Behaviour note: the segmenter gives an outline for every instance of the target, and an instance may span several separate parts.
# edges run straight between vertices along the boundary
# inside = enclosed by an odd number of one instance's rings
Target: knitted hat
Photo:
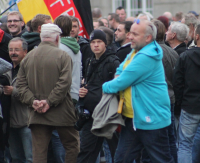
[[[100,39],[101,40],[107,45],[106,34],[102,31],[97,29],[93,31],[90,35],[90,42],[96,39]]]

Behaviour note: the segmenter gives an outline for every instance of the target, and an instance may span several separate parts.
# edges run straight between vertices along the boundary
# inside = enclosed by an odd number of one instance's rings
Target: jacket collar
[[[47,41],[43,41],[38,45],[40,46],[47,45],[57,47],[53,42]]]

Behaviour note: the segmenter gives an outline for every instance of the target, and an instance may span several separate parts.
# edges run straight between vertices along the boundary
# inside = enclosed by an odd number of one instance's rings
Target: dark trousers
[[[142,130],[138,129],[135,131],[133,130],[132,119],[128,118],[126,118],[125,122],[125,126],[122,126],[122,130],[121,131],[118,146],[115,155],[115,163],[133,163],[134,159],[136,159],[140,157],[140,153],[142,149],[145,149],[147,153],[150,158],[151,162],[156,163],[174,163],[174,161],[170,153],[169,144],[169,140],[168,136],[167,127],[161,129],[153,130]]]
[[[171,104],[171,123],[167,128],[169,140],[170,152],[173,158],[175,163],[177,163],[177,152],[176,141],[175,128],[175,124],[174,109],[174,104]],[[151,159],[149,158],[147,153],[145,149],[142,152],[142,162],[145,163],[153,163],[149,160]]]
[[[96,136],[95,135],[91,133],[91,131],[93,120],[91,117],[84,125],[80,132],[80,142],[81,140],[80,147],[80,153],[78,154],[77,163],[95,163],[99,153],[102,147],[103,142],[105,138],[104,137],[100,137]],[[118,144],[113,142],[117,142],[117,139],[115,135],[114,134],[113,139],[109,140],[110,139],[105,139],[107,140],[112,157],[114,157],[115,152],[117,145]]]
[[[79,136],[78,131],[75,130],[73,126],[68,127],[62,126],[63,127],[53,126],[43,125],[37,124],[33,124],[35,125],[31,125],[32,142],[33,152],[33,163],[46,163],[47,161],[47,155],[48,147],[50,140],[52,136],[52,131],[56,129],[57,130],[61,141],[66,151],[66,155],[65,160],[66,163],[76,163],[77,156],[79,151]]]

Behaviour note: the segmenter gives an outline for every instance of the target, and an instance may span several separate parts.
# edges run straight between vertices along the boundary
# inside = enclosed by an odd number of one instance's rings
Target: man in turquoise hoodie
[[[162,63],[163,52],[161,48],[155,40],[157,31],[153,23],[149,22],[150,21],[136,19],[135,23],[131,26],[130,35],[131,45],[132,51],[128,54],[126,58],[117,69],[114,79],[103,84],[103,93],[115,93],[120,92],[120,100],[123,101],[122,114],[124,116],[126,127],[123,126],[115,156],[115,163],[132,163],[134,159],[138,158],[141,150],[145,148],[150,158],[152,163],[175,163],[170,153],[167,132],[167,128],[171,123],[170,102],[168,94],[167,86],[165,79],[164,69]]]

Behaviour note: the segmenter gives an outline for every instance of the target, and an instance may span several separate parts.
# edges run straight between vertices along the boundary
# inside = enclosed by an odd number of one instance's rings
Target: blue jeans
[[[104,156],[105,154],[106,163],[112,163],[112,158],[111,154],[108,143],[107,142],[105,138],[103,144]]]
[[[192,151],[192,163],[200,163],[200,125],[199,123],[197,131],[195,135],[194,140]]]
[[[53,152],[54,158],[55,163],[64,163],[65,161],[65,153],[66,153],[62,143],[61,142],[60,138],[58,134],[57,130],[53,130],[52,134],[52,138],[51,139]]]
[[[12,157],[12,163],[32,163],[32,141],[31,130],[27,127],[24,127],[20,128],[10,128],[10,135],[8,141],[9,141],[11,157]]]
[[[125,122],[125,126],[122,126],[122,128],[121,132],[117,149],[115,155],[115,163],[133,163],[134,159],[136,159],[141,156],[140,155],[140,151],[144,148],[145,148],[152,163],[174,163],[174,161],[170,153],[169,144],[168,134],[167,131],[167,127],[161,129],[153,130],[142,130],[138,129],[135,131],[133,130],[132,119],[128,118],[126,118]]]
[[[173,158],[174,158],[174,162],[177,163],[177,152],[176,141],[175,128],[175,124],[174,109],[174,104],[171,104],[171,122],[170,126],[167,127],[168,131],[169,141],[170,148],[170,152]]]
[[[188,113],[182,109],[181,112],[180,120],[179,125],[179,140],[178,157],[178,163],[192,163],[192,152],[193,140],[198,127],[200,122],[200,114],[192,114]]]

